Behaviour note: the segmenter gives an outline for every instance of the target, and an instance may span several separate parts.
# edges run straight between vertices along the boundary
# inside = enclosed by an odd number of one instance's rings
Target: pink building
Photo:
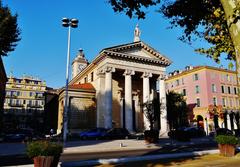
[[[192,122],[197,121],[197,124],[205,128],[206,132],[212,131],[216,126],[223,127],[233,130],[239,127],[239,104],[237,88],[237,82],[236,75],[235,71],[227,70],[225,69],[207,66],[197,66],[195,67],[187,66],[184,71],[175,71],[169,75],[166,81],[166,87],[167,91],[174,91],[182,94],[186,97],[186,101],[188,105],[194,106],[193,110],[193,114],[194,118],[189,120]],[[215,106],[216,110],[212,108]]]

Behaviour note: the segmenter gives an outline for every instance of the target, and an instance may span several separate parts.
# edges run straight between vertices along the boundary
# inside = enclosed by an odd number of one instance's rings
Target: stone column
[[[169,129],[168,126],[167,115],[166,98],[165,82],[164,81],[165,77],[164,75],[160,75],[159,79],[158,77],[159,85],[159,91],[160,107],[161,105],[160,112],[161,112],[160,119],[161,127],[160,132],[160,136],[162,137],[166,137],[168,136],[167,134]]]
[[[130,70],[126,70],[124,73],[125,79],[125,122],[126,128],[129,132],[133,132],[133,119],[132,102],[132,80],[131,75],[134,75],[135,74],[134,71]]]
[[[105,108],[104,101],[104,97],[105,81],[105,74],[102,70],[97,73],[98,78],[97,81],[97,90],[96,94],[97,98],[97,127],[105,127],[104,124],[105,123],[104,116]]]
[[[150,87],[149,78],[152,77],[152,74],[148,72],[144,72],[142,76],[143,80],[143,103],[146,103],[148,101],[150,97],[149,98],[150,94]],[[145,130],[149,130],[150,128],[150,124],[148,120],[145,115],[144,113],[143,118],[144,124],[144,128]],[[145,108],[142,109],[145,110]]]
[[[115,69],[112,67],[107,67],[105,70],[105,93],[104,91],[105,97],[105,116],[104,114],[105,120],[104,118],[105,122],[105,128],[112,128],[112,72],[115,72]]]

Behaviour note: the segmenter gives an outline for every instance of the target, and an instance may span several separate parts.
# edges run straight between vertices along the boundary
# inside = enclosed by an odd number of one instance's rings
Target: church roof
[[[72,89],[84,89],[91,90],[95,90],[95,89],[91,83],[86,83],[82,84],[75,84],[69,85],[69,88]]]
[[[168,66],[173,62],[165,56],[160,53],[156,50],[148,45],[142,41],[137,41],[139,42],[135,42],[119,45],[115,46],[102,49],[103,50],[99,53],[104,53],[108,55],[121,57],[125,57],[127,58],[149,62],[153,62]],[[135,48],[139,48],[143,49],[152,55],[156,57],[150,58],[149,58],[141,56],[128,53],[120,53],[126,50],[134,49]]]

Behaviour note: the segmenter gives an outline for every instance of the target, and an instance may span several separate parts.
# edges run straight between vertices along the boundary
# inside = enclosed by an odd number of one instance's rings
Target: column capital
[[[105,73],[104,72],[103,70],[98,70],[97,72],[97,76],[102,77],[103,77]]]
[[[107,66],[103,69],[105,73],[114,72],[115,72],[115,68],[110,66]]]
[[[124,76],[127,75],[135,75],[135,71],[128,69],[127,68],[123,74]]]
[[[97,71],[97,75],[101,76],[102,75],[106,74],[104,73],[115,72],[115,68],[113,67],[107,66],[102,68],[101,68]]]
[[[166,75],[164,74],[160,74],[158,78],[158,80],[165,80],[166,79]]]
[[[148,78],[152,77],[152,73],[148,72],[144,72],[141,77],[142,78]]]

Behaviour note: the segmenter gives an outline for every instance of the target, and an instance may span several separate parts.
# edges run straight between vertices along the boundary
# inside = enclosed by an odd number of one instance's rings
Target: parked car
[[[99,139],[103,137],[107,132],[107,129],[103,128],[95,128],[93,129],[81,132],[80,134],[80,138],[84,140],[89,139]]]
[[[105,139],[123,139],[130,138],[131,136],[127,129],[123,128],[113,128],[108,131],[107,132],[102,138]]]
[[[206,136],[206,134],[203,128],[193,127],[183,127],[173,130],[171,130],[168,134],[169,137],[173,139],[182,140],[190,140],[190,138],[194,138]]]
[[[184,129],[184,132],[185,130],[190,137],[191,138],[203,137],[206,136],[206,133],[203,128],[193,127],[188,127]]]
[[[21,142],[29,140],[28,139],[26,135],[24,134],[6,134],[4,138],[4,141],[7,142]]]
[[[32,140],[33,136],[33,131],[32,129],[28,129],[24,128],[22,129],[10,130],[9,132],[5,134],[4,141],[7,142],[21,142],[25,141],[24,142]]]

